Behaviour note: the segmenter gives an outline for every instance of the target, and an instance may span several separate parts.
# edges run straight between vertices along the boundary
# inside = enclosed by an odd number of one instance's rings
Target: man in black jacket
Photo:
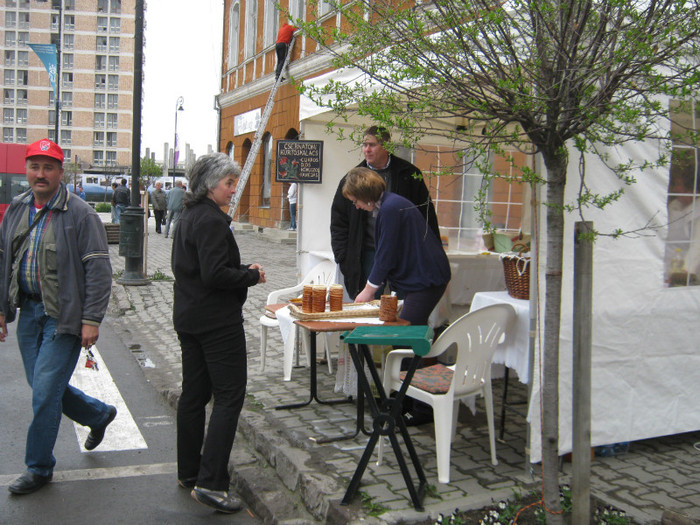
[[[339,265],[344,277],[346,290],[349,296],[354,299],[364,287],[373,263],[375,250],[374,243],[374,218],[367,212],[356,208],[341,192],[346,178],[342,177],[333,200],[331,211],[331,242],[335,260]],[[440,238],[436,213],[428,189],[418,168],[409,162],[389,153],[384,145],[390,141],[390,133],[384,128],[373,126],[365,131],[362,146],[362,151],[365,158],[359,165],[374,170],[386,180],[388,191],[402,196],[412,201],[426,218],[428,227]]]

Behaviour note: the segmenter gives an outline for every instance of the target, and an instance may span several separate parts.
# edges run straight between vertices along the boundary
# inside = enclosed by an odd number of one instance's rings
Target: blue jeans
[[[17,329],[17,337],[27,380],[32,389],[32,399],[33,419],[28,430],[25,457],[25,462],[29,471],[42,476],[47,476],[51,474],[56,461],[53,455],[53,450],[57,437],[62,413],[79,424],[90,427],[97,427],[104,423],[109,416],[108,405],[87,395],[68,384],[80,355],[81,347],[81,338],[72,334],[56,334],[57,320],[45,314],[43,303],[25,298],[21,301],[21,306]]]
[[[119,224],[120,222],[120,218],[122,213],[126,210],[127,206],[122,204],[118,204],[114,207],[116,208],[116,213],[115,215],[116,219],[116,223]]]
[[[167,221],[165,227],[165,236],[168,237],[170,233],[171,225],[173,229],[172,236],[174,237],[179,219],[182,212],[182,210],[168,210],[167,215]]]
[[[296,212],[297,204],[295,203],[290,203],[290,229],[295,230],[296,230],[297,226],[296,221]]]

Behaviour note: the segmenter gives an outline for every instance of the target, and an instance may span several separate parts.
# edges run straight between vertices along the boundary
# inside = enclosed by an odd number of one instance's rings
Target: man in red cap
[[[26,147],[26,174],[30,189],[14,198],[7,211],[0,227],[0,342],[6,340],[7,324],[15,320],[17,308],[20,308],[16,332],[27,380],[32,389],[33,418],[28,430],[25,458],[27,470],[8,487],[12,494],[30,494],[51,481],[55,460],[53,453],[62,413],[91,430],[84,445],[85,449],[92,450],[102,442],[107,426],[116,418],[117,409],[89,396],[68,384],[82,347],[90,348],[98,339],[99,327],[107,308],[111,291],[111,268],[105,230],[99,217],[89,204],[67,190],[62,182],[64,153],[58,145],[45,138]]]

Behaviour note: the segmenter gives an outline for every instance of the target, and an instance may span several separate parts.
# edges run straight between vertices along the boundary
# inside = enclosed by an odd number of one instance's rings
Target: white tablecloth
[[[478,292],[474,294],[470,311],[474,311],[495,304],[510,304],[515,308],[516,318],[508,333],[504,342],[500,343],[494,355],[493,363],[504,364],[509,368],[515,370],[521,383],[528,383],[529,359],[529,327],[530,323],[529,312],[529,301],[512,298],[506,291],[495,291],[493,292]]]

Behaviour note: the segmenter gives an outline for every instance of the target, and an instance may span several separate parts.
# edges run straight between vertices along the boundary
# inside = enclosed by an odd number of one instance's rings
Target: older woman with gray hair
[[[242,311],[249,287],[267,281],[261,264],[241,265],[239,249],[230,227],[231,218],[220,208],[227,205],[235,192],[240,167],[222,152],[199,157],[188,174],[189,189],[184,198],[184,208],[173,244],[172,267],[175,278],[173,321],[181,345],[183,382],[177,413],[177,440],[178,482],[181,487],[193,489],[191,494],[197,501],[221,512],[234,512],[242,508],[241,501],[229,493],[228,462],[245,394],[247,378],[246,344]],[[213,395],[214,401],[205,439],[205,407]]]

